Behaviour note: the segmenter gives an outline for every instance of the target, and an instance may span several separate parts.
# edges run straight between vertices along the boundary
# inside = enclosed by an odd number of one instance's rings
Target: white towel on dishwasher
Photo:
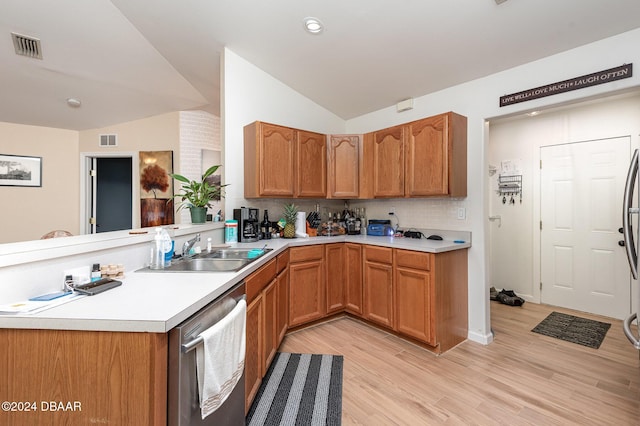
[[[240,379],[244,370],[246,319],[246,300],[240,300],[229,314],[208,329],[200,333],[204,343],[196,347],[196,354],[197,374],[201,413],[203,419],[220,407],[231,393]]]

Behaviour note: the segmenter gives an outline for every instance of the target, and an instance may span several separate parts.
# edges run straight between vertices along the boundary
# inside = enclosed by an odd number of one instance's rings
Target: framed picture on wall
[[[141,216],[141,227],[145,227],[166,225],[174,223],[173,180],[169,176],[173,171],[173,151],[142,151],[139,153],[140,161],[139,165],[140,175],[140,194]]]
[[[0,154],[0,186],[42,187],[42,157],[11,155],[6,155]]]

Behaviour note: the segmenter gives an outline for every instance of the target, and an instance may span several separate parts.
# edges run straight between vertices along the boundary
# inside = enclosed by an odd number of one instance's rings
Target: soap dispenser
[[[163,269],[165,265],[165,255],[164,246],[163,229],[159,227],[155,229],[156,234],[153,241],[151,245],[150,256],[150,269]]]

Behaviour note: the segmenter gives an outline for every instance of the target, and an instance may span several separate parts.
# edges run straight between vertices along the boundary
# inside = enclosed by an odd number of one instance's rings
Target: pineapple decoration
[[[284,234],[284,238],[295,238],[295,225],[297,217],[298,209],[296,205],[292,203],[284,205],[284,217],[285,221]]]

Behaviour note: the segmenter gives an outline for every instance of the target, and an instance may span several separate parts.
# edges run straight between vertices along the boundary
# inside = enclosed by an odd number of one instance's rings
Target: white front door
[[[622,137],[601,140],[541,147],[541,302],[547,304],[598,314],[620,319],[624,318],[630,314],[630,272],[624,248],[617,243],[623,238],[618,230],[622,225],[622,199],[630,157],[630,137]]]

